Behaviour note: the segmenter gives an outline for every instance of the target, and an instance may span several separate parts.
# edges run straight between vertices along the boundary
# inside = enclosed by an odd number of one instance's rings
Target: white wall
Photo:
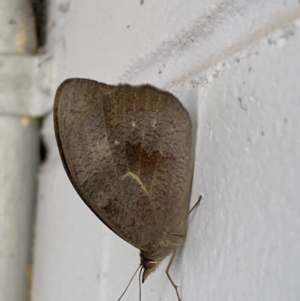
[[[189,220],[189,232],[185,245],[171,269],[174,281],[180,286],[182,300],[236,300],[293,301],[300,300],[300,134],[300,55],[300,4],[296,1],[201,1],[145,1],[143,6],[138,1],[73,1],[69,6],[63,1],[52,2],[49,23],[49,51],[53,64],[53,78],[57,85],[66,77],[86,77],[109,83],[127,82],[132,83],[151,83],[174,92],[190,111],[195,123],[197,132],[195,172],[191,204],[195,202],[199,194],[203,194],[203,202]],[[36,232],[33,301],[117,300],[138,265],[138,251],[116,236],[97,219],[76,194],[65,174],[58,153],[53,131],[52,114],[45,119],[43,131],[49,152],[47,160],[40,172],[39,201]],[[142,287],[142,300],[176,300],[176,296],[164,273],[166,260],[157,272],[149,277]],[[137,278],[124,296],[124,300],[138,300]]]

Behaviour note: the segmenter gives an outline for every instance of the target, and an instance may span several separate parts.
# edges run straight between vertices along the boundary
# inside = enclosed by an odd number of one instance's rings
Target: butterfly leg
[[[181,301],[178,290],[178,286],[175,284],[170,275],[169,272],[171,266],[177,253],[177,250],[175,250],[172,254],[172,255],[168,264],[166,271],[165,271],[169,280],[174,288],[176,292],[178,299],[178,301]],[[197,208],[198,204],[199,205],[202,198],[202,196],[200,195],[197,201],[190,210],[189,209],[188,215],[191,214],[193,210]],[[184,235],[175,233],[172,233],[172,235],[177,236],[184,237]]]
[[[176,249],[172,254],[172,255],[168,264],[167,268],[165,272],[166,272],[168,278],[175,290],[177,295],[178,301],[181,301],[181,299],[179,295],[178,288],[178,287],[173,281],[169,273],[170,268],[173,262],[177,252]]]
[[[190,210],[189,209],[188,215],[192,213],[192,212],[197,206],[198,208],[198,204],[199,205],[202,198],[202,195],[200,195],[197,201]]]

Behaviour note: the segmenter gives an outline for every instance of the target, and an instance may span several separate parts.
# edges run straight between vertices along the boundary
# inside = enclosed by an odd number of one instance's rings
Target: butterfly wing
[[[170,231],[185,219],[188,210],[191,185],[191,122],[188,114],[179,101],[171,94],[148,85],[136,86],[124,85],[112,86],[85,79],[67,79],[57,90],[54,107],[54,122],[56,137],[63,164],[71,182],[82,199],[99,218],[113,231],[122,238],[139,249],[145,249],[158,243],[163,235]]]

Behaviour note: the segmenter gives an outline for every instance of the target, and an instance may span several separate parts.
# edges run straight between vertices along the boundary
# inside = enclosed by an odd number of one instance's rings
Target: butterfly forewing
[[[164,234],[169,232],[185,219],[188,211],[191,185],[191,124],[189,115],[177,99],[171,94],[148,85],[135,86],[125,85],[112,86],[85,79],[69,79],[62,83],[56,94],[54,109],[54,120],[56,136],[64,166],[73,185],[83,200],[102,221],[119,236],[139,249],[147,249],[147,245],[159,242]]]

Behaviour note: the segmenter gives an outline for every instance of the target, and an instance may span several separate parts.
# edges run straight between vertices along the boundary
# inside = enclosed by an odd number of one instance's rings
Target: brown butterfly
[[[186,221],[189,211],[193,164],[191,153],[191,121],[187,112],[177,98],[170,93],[148,85],[134,86],[123,84],[115,86],[97,82],[93,80],[75,78],[64,81],[57,90],[54,107],[54,124],[57,142],[64,167],[75,189],[82,199],[103,223],[123,239],[140,250],[142,282],[153,272],[165,257],[172,254],[166,273],[180,299],[177,287],[169,276],[169,270],[178,249],[183,244],[186,233]],[[201,196],[194,207],[200,202]]]

